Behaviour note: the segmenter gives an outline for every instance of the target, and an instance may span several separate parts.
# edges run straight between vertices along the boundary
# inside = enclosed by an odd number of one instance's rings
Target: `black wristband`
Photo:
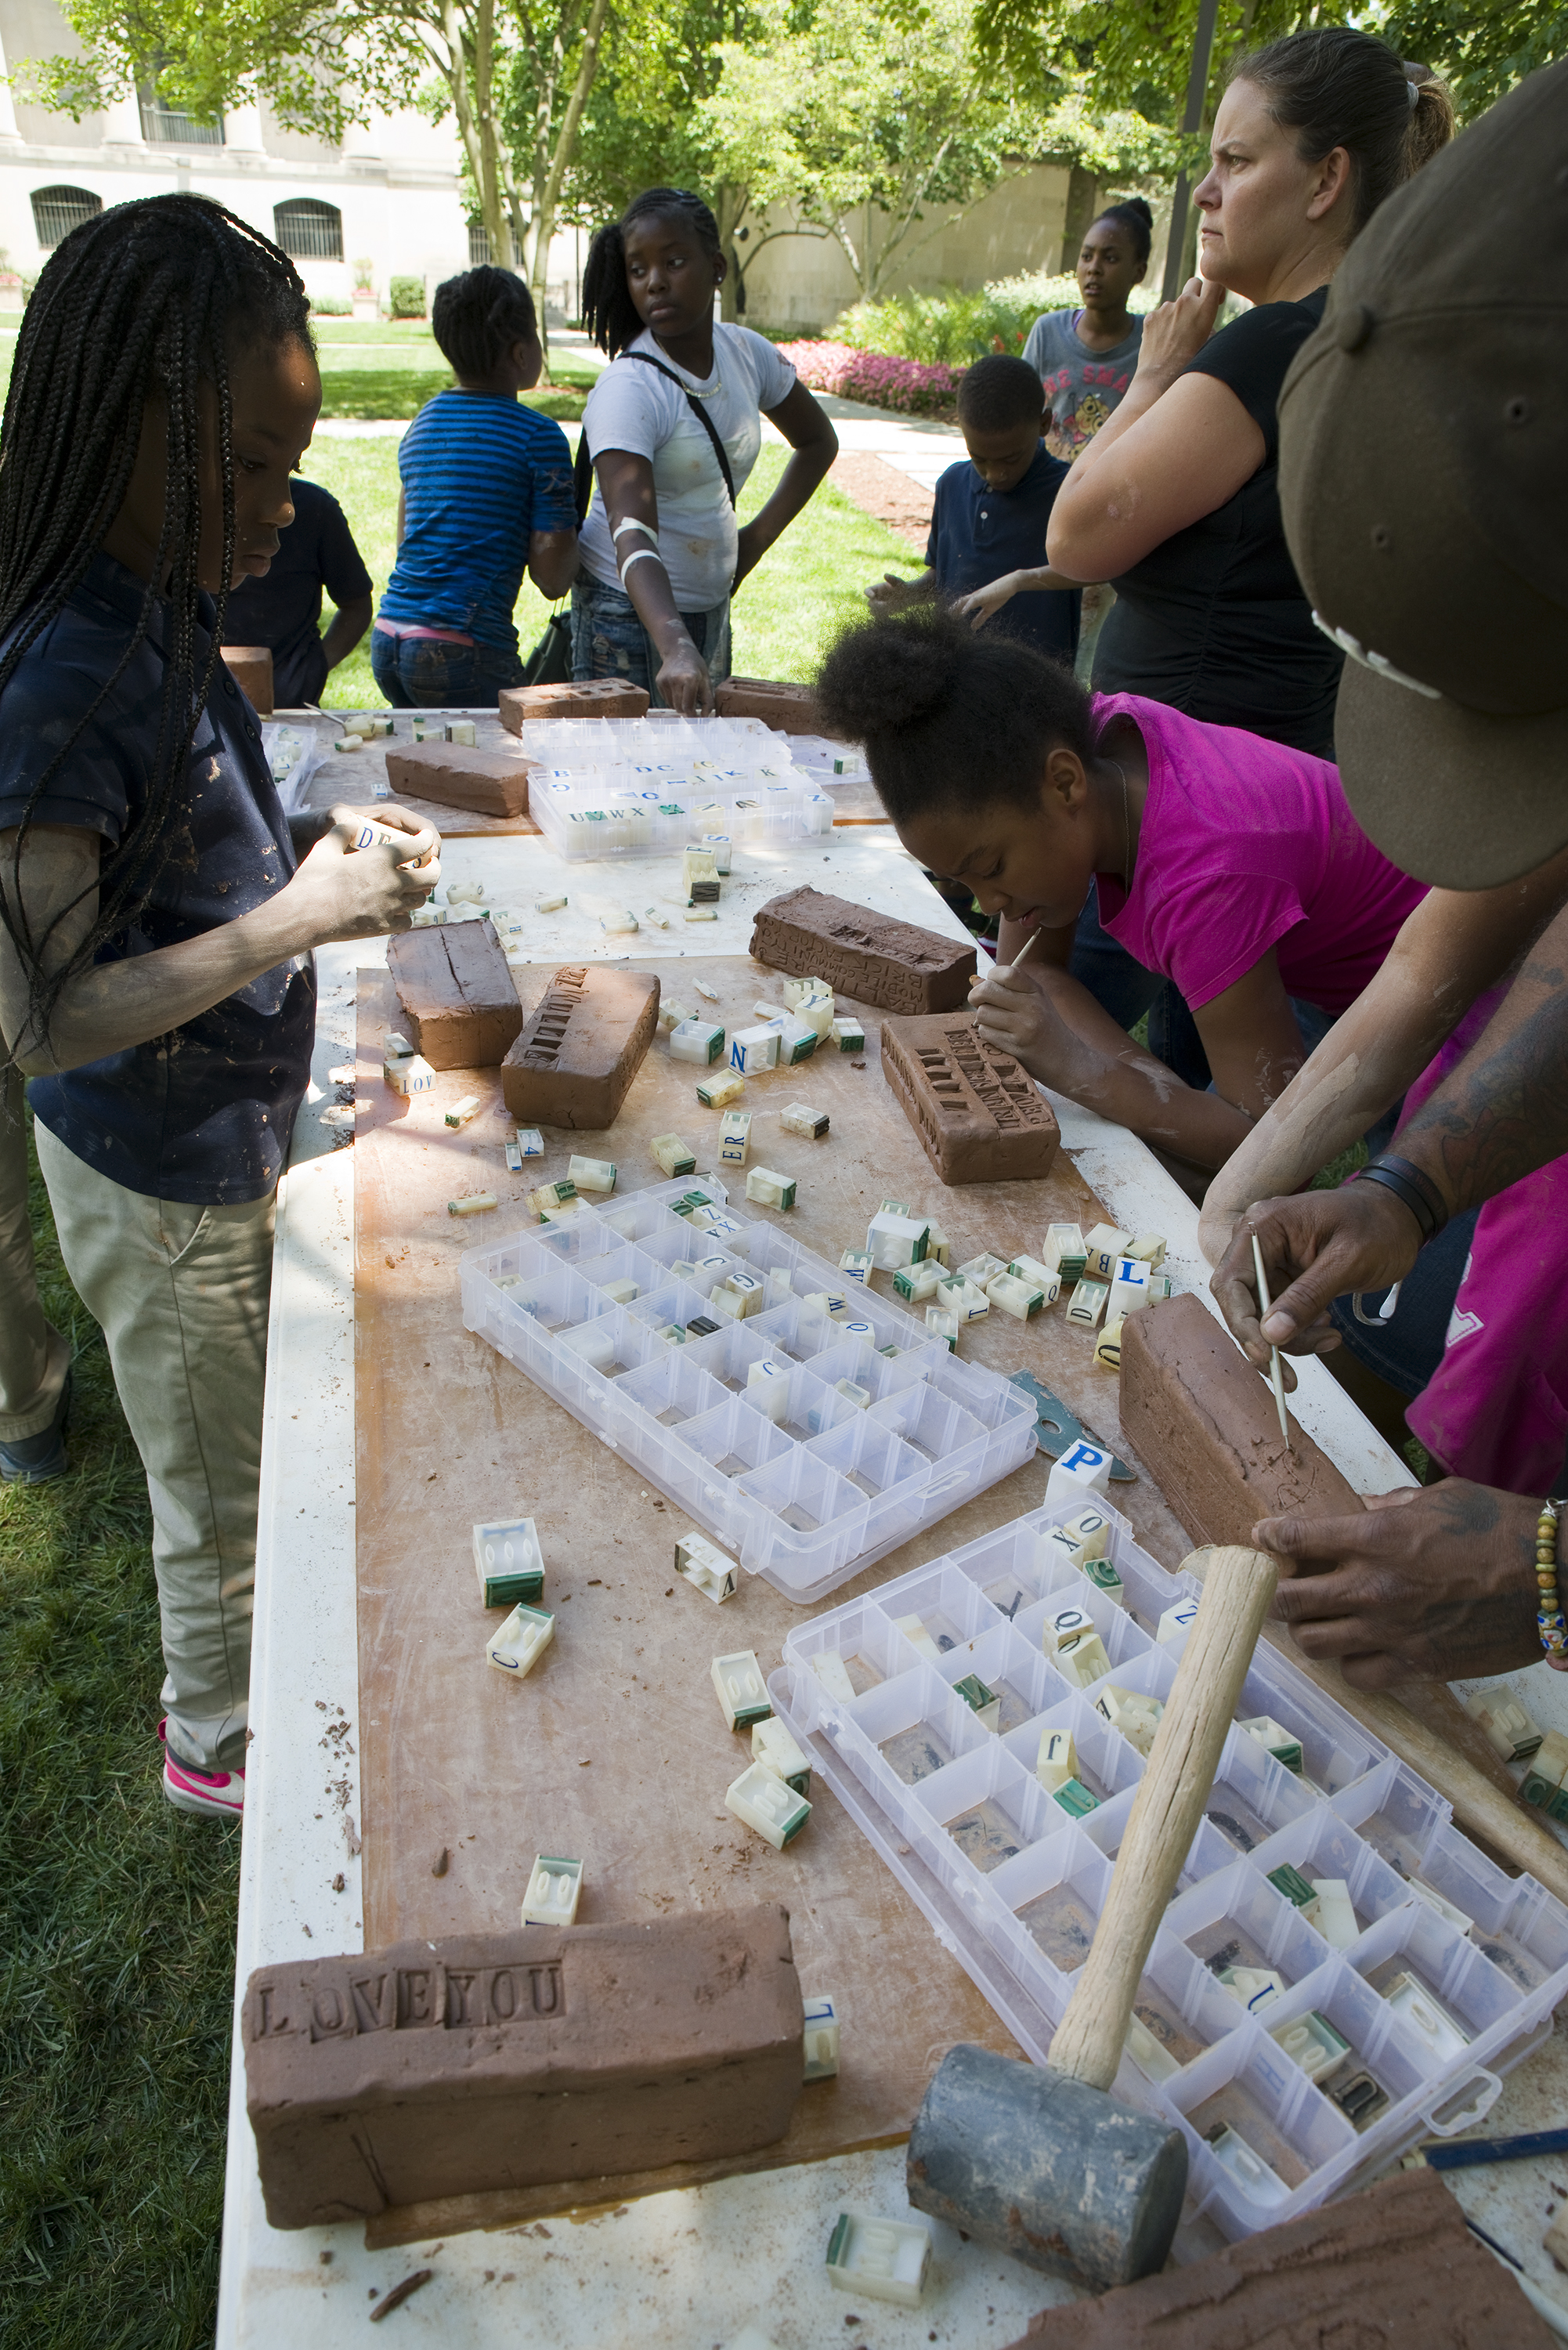
[[[1449,1220],[1449,1211],[1436,1187],[1423,1170],[1408,1160],[1390,1154],[1382,1154],[1359,1170],[1355,1180],[1371,1180],[1387,1189],[1407,1207],[1418,1224],[1423,1244],[1433,1239]]]

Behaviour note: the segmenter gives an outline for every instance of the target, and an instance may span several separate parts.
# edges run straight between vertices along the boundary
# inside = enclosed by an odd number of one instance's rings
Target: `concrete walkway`
[[[899,414],[826,394],[815,394],[819,404],[834,421],[842,449],[847,453],[877,457],[929,492],[941,473],[963,453],[962,435],[956,426]],[[782,437],[764,421],[764,435],[777,440]]]

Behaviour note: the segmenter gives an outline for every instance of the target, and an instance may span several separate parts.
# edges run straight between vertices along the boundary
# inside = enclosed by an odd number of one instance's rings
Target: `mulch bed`
[[[932,494],[875,455],[839,452],[827,481],[867,514],[883,522],[923,557],[928,540],[933,504]]]

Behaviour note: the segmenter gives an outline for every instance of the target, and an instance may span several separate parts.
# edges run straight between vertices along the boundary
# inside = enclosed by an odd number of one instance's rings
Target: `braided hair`
[[[591,340],[614,359],[644,328],[627,284],[624,234],[639,218],[657,215],[676,219],[693,234],[704,253],[718,260],[722,251],[717,221],[710,207],[692,192],[658,186],[636,196],[618,222],[602,226],[594,235],[584,268],[581,305],[582,323]]]
[[[67,605],[126,499],[150,400],[164,408],[167,488],[158,546],[135,629],[114,671],[33,783],[18,829],[0,914],[29,983],[31,1033],[42,1039],[59,995],[146,907],[171,847],[167,823],[186,779],[192,739],[218,667],[235,536],[230,364],[238,352],[296,340],[312,348],[306,295],[297,271],[279,248],[213,201],[177,193],[120,204],[75,229],[52,253],[24,314],[0,431],[0,698],[27,652]],[[104,852],[97,880],[36,937],[20,893],[22,856],[36,807],[145,642],[156,619],[164,658],[157,740],[144,800],[116,847]],[[200,584],[202,384],[214,391],[223,509],[223,575],[209,623]],[[47,941],[96,886],[99,909],[84,937],[53,973],[43,969]]]

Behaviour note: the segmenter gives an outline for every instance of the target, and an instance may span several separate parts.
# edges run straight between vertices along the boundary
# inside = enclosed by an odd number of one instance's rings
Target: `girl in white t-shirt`
[[[660,187],[638,195],[620,221],[598,231],[591,244],[581,287],[584,328],[612,360],[588,396],[583,428],[597,482],[581,536],[581,573],[572,597],[573,676],[578,680],[618,678],[647,687],[653,703],[695,713],[713,709],[713,683],[730,674],[730,595],[802,508],[833,463],[838,446],[832,424],[773,344],[753,331],[713,321],[713,297],[727,271],[714,214],[694,193]],[[733,504],[757,460],[765,413],[794,451],[771,499],[741,528]]]

